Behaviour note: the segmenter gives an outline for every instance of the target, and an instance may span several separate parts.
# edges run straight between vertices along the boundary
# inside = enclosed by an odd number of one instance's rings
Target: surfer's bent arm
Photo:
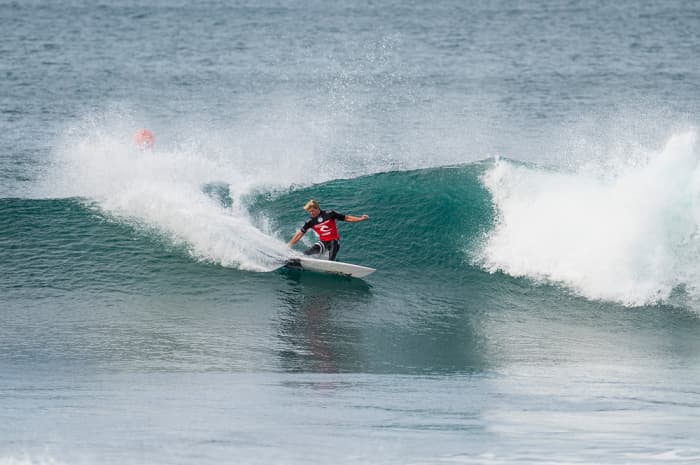
[[[359,222],[367,220],[370,217],[366,214],[365,214],[361,216],[345,215],[344,221],[349,222]]]
[[[288,246],[291,247],[297,242],[299,241],[304,234],[305,233],[300,230],[296,232],[296,233],[288,243]]]

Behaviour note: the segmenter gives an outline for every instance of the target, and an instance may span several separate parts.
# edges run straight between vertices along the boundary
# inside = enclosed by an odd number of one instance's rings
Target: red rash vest
[[[311,218],[302,226],[301,231],[302,233],[306,233],[310,227],[312,228],[321,241],[325,242],[339,239],[336,223],[336,220],[345,221],[345,215],[336,212],[332,210],[328,211],[321,210],[319,214],[316,218]]]

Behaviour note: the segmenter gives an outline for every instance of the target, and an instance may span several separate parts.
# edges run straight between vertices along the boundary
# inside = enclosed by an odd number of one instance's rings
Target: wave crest
[[[694,300],[700,298],[697,282],[700,275],[700,161],[697,151],[697,130],[692,130],[671,136],[662,150],[643,154],[636,164],[622,163],[617,171],[601,176],[583,168],[573,172],[548,171],[500,160],[482,176],[482,181],[491,194],[497,211],[497,220],[482,249],[480,259],[486,269],[563,284],[587,298],[616,301],[628,305],[639,305],[667,302],[681,289]]]

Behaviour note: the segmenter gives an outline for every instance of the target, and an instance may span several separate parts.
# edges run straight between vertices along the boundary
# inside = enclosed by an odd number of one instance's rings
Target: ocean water
[[[700,7],[693,1],[625,1],[341,2],[108,1],[0,1],[0,465],[147,464],[700,464],[700,67]],[[340,212],[371,217],[363,223],[340,223],[341,260],[378,268],[364,280],[285,270],[286,243],[306,218],[302,205],[311,197]],[[153,149],[138,149],[132,137],[140,127],[154,131]]]

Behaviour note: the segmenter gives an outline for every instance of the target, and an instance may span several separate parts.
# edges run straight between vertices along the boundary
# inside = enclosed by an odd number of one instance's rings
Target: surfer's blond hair
[[[312,208],[320,210],[320,206],[318,202],[315,200],[311,199],[304,205],[304,209],[305,211],[309,211]]]

